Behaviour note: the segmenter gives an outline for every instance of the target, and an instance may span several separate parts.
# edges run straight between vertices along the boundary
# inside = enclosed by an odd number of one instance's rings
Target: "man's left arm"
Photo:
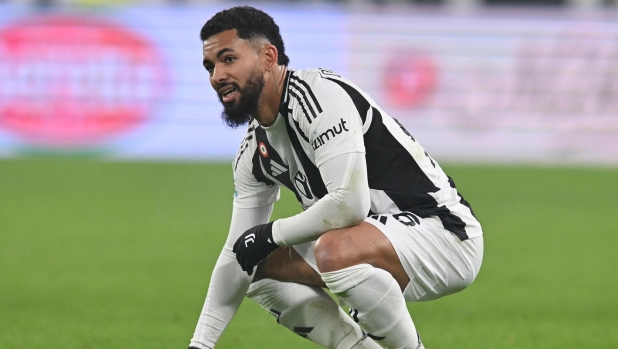
[[[370,208],[370,201],[365,158],[363,153],[347,153],[328,160],[319,167],[322,177],[329,193],[306,210],[296,215],[269,223],[256,226],[246,231],[236,242],[234,246],[236,258],[244,271],[250,273],[256,265],[279,246],[290,246],[317,239],[321,235],[328,231],[357,224],[364,220]],[[249,240],[253,244],[246,244]]]
[[[275,221],[273,225],[273,239],[276,244],[282,246],[288,246],[315,240],[325,232],[358,224],[365,219],[370,207],[369,187],[367,181],[367,173],[365,157],[363,153],[350,153],[341,155],[324,162],[319,168],[322,177],[329,193],[306,210],[294,216]]]

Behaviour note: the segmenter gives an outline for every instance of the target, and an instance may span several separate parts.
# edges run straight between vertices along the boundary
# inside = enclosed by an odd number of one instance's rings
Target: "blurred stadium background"
[[[326,67],[352,80],[402,123],[455,180],[485,226],[487,251],[481,275],[469,290],[431,303],[408,305],[428,348],[618,348],[617,252],[618,236],[618,6],[615,0],[401,0],[249,2],[182,0],[0,0],[0,348],[186,348],[204,300],[210,274],[226,235],[231,212],[232,184],[230,164],[245,131],[226,129],[219,117],[220,106],[201,66],[200,27],[215,12],[238,3],[260,7],[272,15],[281,27],[292,68]],[[271,316],[247,300],[224,335],[218,348],[316,348],[313,344],[278,327]],[[274,217],[288,216],[301,210],[289,193],[284,192]]]

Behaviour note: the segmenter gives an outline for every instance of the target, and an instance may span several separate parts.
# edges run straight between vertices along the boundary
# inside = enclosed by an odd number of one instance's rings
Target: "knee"
[[[335,236],[334,234],[326,233],[317,240],[314,248],[314,252],[317,266],[320,272],[329,272],[342,269],[356,264],[354,260],[354,255],[350,251],[350,244],[346,243],[346,238],[344,237]]]

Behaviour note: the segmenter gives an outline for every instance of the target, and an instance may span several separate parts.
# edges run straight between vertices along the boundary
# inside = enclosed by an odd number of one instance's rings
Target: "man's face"
[[[236,29],[225,31],[212,36],[205,40],[203,48],[204,59],[203,63],[210,76],[210,82],[223,106],[222,118],[229,126],[234,128],[244,124],[249,121],[250,117],[256,113],[259,99],[265,83],[263,73],[259,66],[259,54],[250,41],[238,38]]]

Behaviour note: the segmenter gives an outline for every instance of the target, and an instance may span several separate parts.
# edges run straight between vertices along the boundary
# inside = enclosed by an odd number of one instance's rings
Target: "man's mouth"
[[[220,94],[222,102],[225,103],[226,103],[232,100],[235,94],[236,90],[236,88],[229,86],[231,87],[227,87],[220,90]]]

